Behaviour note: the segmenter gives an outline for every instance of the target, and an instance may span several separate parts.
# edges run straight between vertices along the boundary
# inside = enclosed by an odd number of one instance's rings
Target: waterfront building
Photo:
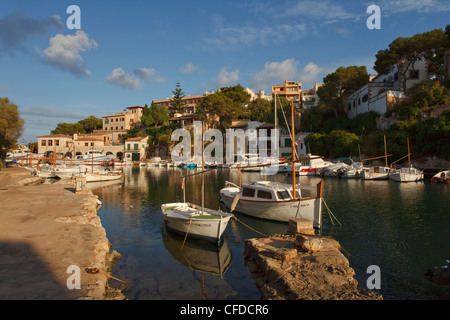
[[[131,161],[141,161],[145,159],[146,158],[147,144],[148,136],[144,137],[140,137],[130,138],[125,141],[125,159]]]
[[[59,134],[54,134],[52,135],[38,136],[38,154],[42,156],[49,157],[53,157],[53,155],[59,158],[72,158],[74,155],[73,150],[74,152],[74,147],[73,136],[69,135]]]
[[[122,136],[128,132],[128,130],[132,129],[141,125],[141,118],[143,114],[144,107],[140,106],[131,106],[133,107],[128,107],[121,112],[108,116],[102,117],[102,130],[94,130],[94,134],[109,134],[109,138],[110,142],[114,144],[118,144],[122,143]]]

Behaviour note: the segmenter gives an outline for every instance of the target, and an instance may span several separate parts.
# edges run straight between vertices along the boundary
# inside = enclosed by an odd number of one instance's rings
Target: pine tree
[[[186,104],[187,103],[184,103],[183,99],[185,96],[184,92],[182,90],[179,82],[177,82],[176,87],[174,91],[172,91],[173,95],[170,105],[169,110],[172,113],[181,112]]]

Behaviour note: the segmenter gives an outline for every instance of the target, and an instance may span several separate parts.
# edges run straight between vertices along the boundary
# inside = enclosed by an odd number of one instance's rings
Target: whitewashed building
[[[423,80],[427,79],[427,66],[426,59],[422,57],[410,65],[406,72],[399,72],[396,65],[392,67],[389,73],[376,76],[367,84],[348,97],[346,107],[347,116],[351,119],[358,115],[372,111],[382,114],[386,113],[389,109],[394,107],[400,100],[405,98],[405,91]],[[404,63],[405,68],[408,67],[407,63]],[[403,88],[403,82],[407,88]],[[406,81],[403,79],[406,74]]]

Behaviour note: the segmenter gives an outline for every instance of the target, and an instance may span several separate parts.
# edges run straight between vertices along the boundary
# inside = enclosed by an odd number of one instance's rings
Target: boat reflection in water
[[[177,261],[194,271],[216,275],[222,278],[224,273],[228,270],[232,260],[232,254],[225,237],[220,246],[217,245],[208,241],[191,238],[186,238],[169,229],[164,225],[162,228],[162,237],[164,245],[167,250]]]

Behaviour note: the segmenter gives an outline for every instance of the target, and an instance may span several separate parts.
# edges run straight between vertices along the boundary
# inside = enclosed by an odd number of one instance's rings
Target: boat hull
[[[87,173],[86,176],[86,182],[104,182],[109,181],[118,180],[122,178],[122,176],[123,175],[119,174],[110,173],[112,174],[93,173]]]
[[[178,214],[173,210],[166,208],[175,207],[187,207],[192,208],[188,203],[170,203],[161,205],[161,210],[164,215],[164,218],[166,226],[177,233],[191,237],[209,241],[212,242],[219,242],[222,235],[225,230],[232,215],[226,213],[218,218],[201,218],[201,216],[195,217],[196,216],[188,217],[183,214]],[[209,211],[216,215],[216,211],[205,208],[205,211]]]
[[[389,178],[389,173],[384,173],[366,172],[367,171],[363,172],[362,179],[365,180],[388,180]]]
[[[235,211],[240,213],[259,218],[269,220],[285,222],[289,222],[290,219],[303,218],[312,221],[315,228],[321,228],[322,220],[322,199],[319,197],[315,198],[311,198],[282,201],[254,201],[240,198],[235,207]],[[231,208],[234,198],[239,192],[238,188],[228,187],[221,190],[220,193],[221,201],[229,208]]]

